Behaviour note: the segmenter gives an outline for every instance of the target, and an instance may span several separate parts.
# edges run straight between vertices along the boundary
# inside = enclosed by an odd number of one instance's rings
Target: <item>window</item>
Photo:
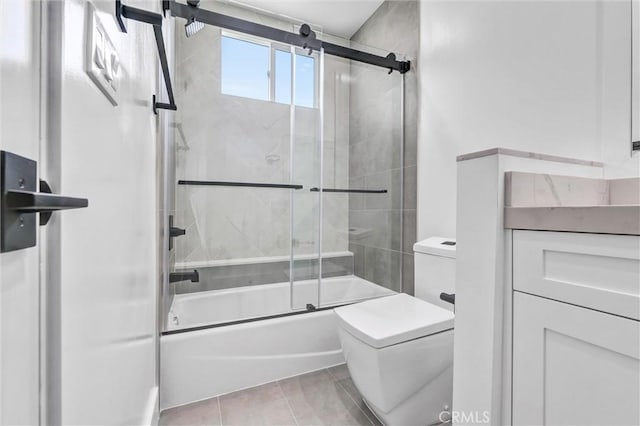
[[[291,79],[292,57],[291,52],[280,50],[275,50],[275,74],[274,83],[275,81],[274,98],[275,102],[290,104],[291,100]]]
[[[222,36],[221,71],[221,93],[263,100],[270,100],[270,95],[269,67],[270,63],[270,46]]]
[[[315,59],[312,57],[304,55],[296,54],[295,75],[296,80],[295,95],[295,104],[299,106],[314,107],[315,103]]]
[[[295,74],[294,105],[313,108],[316,104],[316,74],[316,54],[310,56],[305,53],[292,53],[288,46],[279,45],[258,39],[242,36],[223,34],[221,45],[221,92],[225,94],[281,103],[290,104],[292,99],[292,78]]]

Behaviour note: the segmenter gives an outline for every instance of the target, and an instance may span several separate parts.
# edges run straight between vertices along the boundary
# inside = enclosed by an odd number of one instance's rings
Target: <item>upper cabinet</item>
[[[640,0],[632,0],[632,87],[632,139],[636,151],[640,151]]]

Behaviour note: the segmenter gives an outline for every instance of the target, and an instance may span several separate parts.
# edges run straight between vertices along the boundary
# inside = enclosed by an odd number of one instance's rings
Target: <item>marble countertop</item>
[[[560,231],[617,234],[640,235],[640,178],[612,179],[595,179],[566,176],[512,172],[507,172],[505,176],[505,195],[504,228],[516,229]]]

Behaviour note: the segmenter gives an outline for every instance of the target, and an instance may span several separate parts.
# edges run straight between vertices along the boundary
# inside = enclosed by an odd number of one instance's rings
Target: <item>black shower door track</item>
[[[398,61],[395,54],[391,53],[385,57],[380,56],[316,39],[316,35],[306,23],[302,25],[298,34],[206,10],[201,8],[179,3],[174,0],[161,0],[164,13],[169,10],[172,16],[180,17],[188,20],[194,18],[199,22],[296,46],[306,49],[319,51],[323,49],[328,54],[389,69],[389,74],[395,70],[403,74],[410,70],[410,61]],[[122,0],[115,0],[115,14],[116,20],[122,32],[127,33],[125,19],[129,19],[139,22],[152,25],[153,29],[167,94],[169,103],[158,102],[154,94],[152,98],[153,111],[157,114],[158,109],[177,111],[162,30],[163,15],[123,4]]]
[[[171,330],[162,331],[160,335],[165,336],[203,330],[223,327],[247,323],[255,322],[293,316],[315,313],[333,309],[351,304],[350,302],[336,305],[323,307],[317,307],[317,308],[300,310],[278,314],[269,315],[244,319],[204,325],[194,326]]]
[[[328,54],[388,69],[390,73],[395,70],[403,74],[410,70],[410,61],[398,61],[395,54],[391,53],[384,57],[316,39],[316,35],[307,24],[302,24],[300,34],[294,33],[211,11],[181,3],[174,0],[162,0],[164,12],[169,10],[174,17],[179,17],[189,20],[193,18],[199,22],[234,31],[297,46],[301,48],[318,51],[322,49]]]

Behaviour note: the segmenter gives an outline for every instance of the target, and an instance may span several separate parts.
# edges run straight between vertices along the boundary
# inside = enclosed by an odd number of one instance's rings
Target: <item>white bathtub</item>
[[[177,406],[344,362],[338,337],[337,326],[333,311],[329,309],[314,312],[189,331],[161,336],[161,384],[160,401],[161,409]],[[215,324],[292,312],[289,283],[273,284],[179,295],[175,296],[172,306],[172,314],[178,318],[179,325],[172,325],[173,329]],[[322,279],[321,307],[394,294],[394,292],[355,276]],[[317,280],[294,283],[293,306],[303,306],[310,301],[317,301]]]
[[[250,286],[228,289],[175,295],[168,318],[167,330],[180,329],[283,314],[306,309],[307,302],[320,307],[337,305],[392,294],[392,291],[356,276],[339,276],[341,277],[323,278],[320,287],[320,303],[318,303],[318,280],[295,281],[291,295],[289,282]]]

